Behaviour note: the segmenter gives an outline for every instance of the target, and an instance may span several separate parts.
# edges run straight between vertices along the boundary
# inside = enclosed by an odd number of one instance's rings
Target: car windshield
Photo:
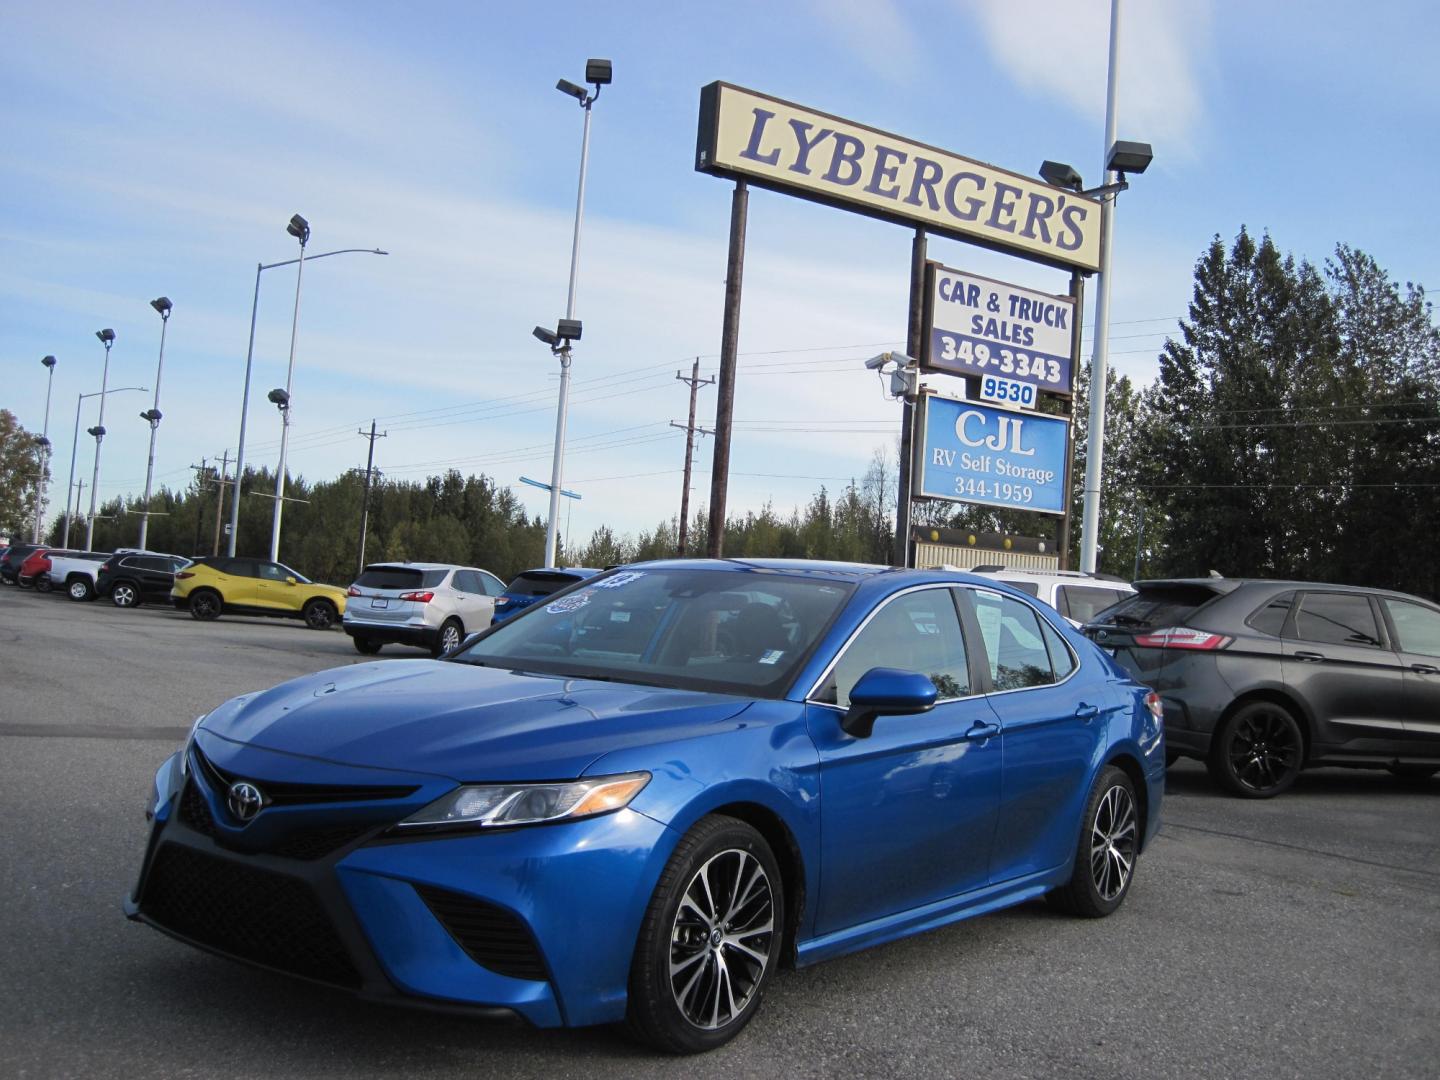
[[[598,577],[548,603],[539,603],[522,618],[501,624],[454,657],[460,662],[531,672],[764,697],[780,697],[852,591],[851,584],[762,569],[738,570],[661,568],[620,570]]]

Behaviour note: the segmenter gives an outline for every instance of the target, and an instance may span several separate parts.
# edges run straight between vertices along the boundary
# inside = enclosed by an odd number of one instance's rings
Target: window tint
[[[878,666],[926,674],[935,685],[941,699],[961,698],[971,693],[965,647],[951,589],[933,588],[901,595],[881,608],[850,643],[816,699],[848,709],[850,691],[863,674]]]
[[[1295,620],[1295,637],[1306,641],[1325,644],[1343,644],[1367,646],[1378,646],[1380,642],[1378,630],[1368,597],[1364,594],[1309,592],[1302,594]]]
[[[291,575],[287,568],[277,563],[263,562],[258,564],[258,576],[265,580],[278,581],[282,582]]]
[[[354,583],[358,587],[380,590],[409,590],[438,587],[444,580],[448,571],[444,569],[428,570],[413,567],[369,566],[361,573]]]
[[[1384,601],[1396,631],[1398,647],[1403,651],[1440,658],[1440,613],[1417,603],[1385,599]]]
[[[553,571],[530,571],[517,576],[509,586],[510,591],[523,596],[547,596],[580,580],[579,576]]]
[[[1295,599],[1295,592],[1288,592],[1275,597],[1251,615],[1246,621],[1247,625],[1260,632],[1274,636],[1280,636]]]
[[[1091,621],[1099,612],[1113,605],[1126,594],[1119,590],[1092,586],[1064,585],[1059,588],[1060,602],[1057,606],[1061,612],[1070,618],[1083,623]]]
[[[483,594],[483,590],[475,572],[467,570],[456,570],[452,579],[452,585],[456,590],[468,594]]]
[[[1039,585],[1037,582],[1025,580],[1021,581],[1011,581],[1007,580],[1005,583],[1010,586],[1035,598],[1039,599]]]
[[[1195,611],[1221,594],[1217,591],[1201,585],[1166,583],[1153,586],[1141,587],[1136,594],[1127,597],[1104,612],[1106,622],[1125,627],[1149,629],[1183,625]]]
[[[486,595],[498,597],[506,591],[506,586],[499,578],[487,572],[481,571],[477,575]]]
[[[1050,684],[1055,680],[1038,615],[1027,604],[998,594],[978,591],[973,594],[975,612],[987,650],[991,677],[996,690],[1010,690]]]
[[[1059,633],[1049,623],[1042,619],[1041,627],[1049,655],[1055,681],[1059,682],[1068,676],[1076,667],[1075,658]]]
[[[254,578],[260,576],[258,566],[254,560],[236,558],[232,559],[220,559],[214,560],[215,567],[222,573],[237,576]]]

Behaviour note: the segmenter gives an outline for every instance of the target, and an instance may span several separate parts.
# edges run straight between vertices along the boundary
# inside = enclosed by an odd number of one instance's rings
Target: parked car
[[[525,571],[515,577],[496,602],[492,622],[499,623],[513,616],[543,598],[602,572],[598,569],[581,567],[542,568]]]
[[[10,545],[0,557],[0,581],[6,584],[15,585],[20,568],[26,558],[41,546],[23,543]]]
[[[1122,579],[1105,575],[1087,574],[1079,571],[1035,570],[982,566],[972,571],[1007,583],[1049,604],[1077,628],[1094,619],[1095,615],[1135,592],[1130,584]]]
[[[1165,741],[1157,698],[1049,609],[1003,584],[969,575],[787,560],[690,560],[620,567],[485,633],[442,661],[414,659],[334,668],[233,700],[196,721],[188,741],[158,769],[147,816],[153,830],[126,913],[192,945],[380,1000],[520,1015],[539,1027],[622,1021],[666,1051],[695,1052],[723,1045],[753,1018],[777,966],[802,966],[1048,894],[1058,908],[1093,917],[1116,911],[1161,817]]]
[[[1407,594],[1321,583],[1208,578],[1137,581],[1137,594],[1101,613],[1084,630],[1137,680],[1158,690],[1164,702],[1169,754],[1201,759],[1219,786],[1241,797],[1270,797],[1287,790],[1305,767],[1324,765],[1384,767],[1405,778],[1426,778],[1440,771],[1440,606]]]
[[[205,621],[216,619],[223,613],[300,618],[312,629],[329,629],[338,623],[346,608],[346,591],[340,587],[312,582],[297,571],[281,563],[251,558],[200,557],[176,573],[170,597],[177,609],[188,610],[195,619]]]
[[[350,588],[342,626],[360,653],[375,656],[387,642],[421,646],[437,655],[459,644],[468,632],[489,626],[499,596],[506,590],[503,582],[490,572],[476,568],[434,563],[376,563],[367,566]]]
[[[191,562],[190,558],[153,552],[134,551],[122,554],[117,553],[98,567],[95,586],[98,596],[109,596],[114,605],[121,608],[137,606],[145,601],[165,601],[169,599],[176,572]]]
[[[105,552],[68,551],[52,553],[48,576],[53,587],[62,588],[69,599],[82,602],[92,600],[96,594],[95,585],[99,567],[113,553]]]
[[[16,583],[19,588],[35,588],[39,591],[48,592],[51,586],[48,575],[51,565],[51,549],[41,547],[37,549],[24,559],[17,572]],[[56,554],[64,554],[57,551]]]

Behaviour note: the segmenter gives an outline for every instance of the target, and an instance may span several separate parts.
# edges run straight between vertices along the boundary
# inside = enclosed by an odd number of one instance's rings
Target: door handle
[[[1440,668],[1428,664],[1418,663],[1411,665],[1410,670],[1415,673],[1423,675],[1440,675]]]
[[[999,734],[1000,728],[998,724],[990,723],[983,723],[978,721],[963,735],[966,740],[977,741],[987,739]]]
[[[1293,654],[1294,658],[1302,662],[1311,663],[1322,662],[1326,659],[1323,654],[1307,651],[1298,651]]]
[[[1082,702],[1077,707],[1075,713],[1076,718],[1087,722],[1097,716],[1099,712],[1098,706],[1087,704]]]

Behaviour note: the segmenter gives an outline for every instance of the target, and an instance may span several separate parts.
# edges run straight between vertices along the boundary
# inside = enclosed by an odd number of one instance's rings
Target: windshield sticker
[[[592,595],[588,589],[562,598],[548,605],[545,610],[551,614],[564,614],[576,611],[591,603]]]
[[[758,660],[759,664],[773,665],[777,663],[785,654],[783,650],[777,650],[771,649],[764,652]]]
[[[631,618],[631,612],[623,610],[612,611],[609,618],[612,623],[628,623]]]
[[[645,572],[637,571],[625,571],[594,583],[591,587],[598,589],[617,589],[645,576]]]

